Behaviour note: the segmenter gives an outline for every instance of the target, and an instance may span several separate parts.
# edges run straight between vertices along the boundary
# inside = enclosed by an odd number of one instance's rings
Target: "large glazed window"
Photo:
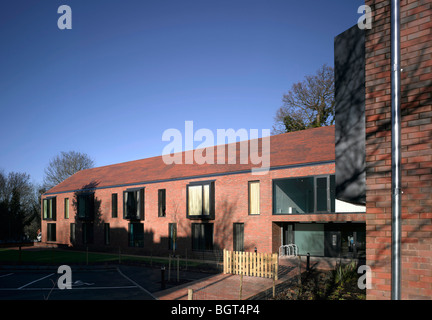
[[[43,201],[43,219],[46,220],[56,220],[56,197],[51,197],[49,198],[45,198]]]
[[[77,197],[77,208],[78,218],[82,220],[93,220],[94,216],[94,193],[88,193],[86,194],[79,194]]]
[[[326,176],[305,177],[297,178],[292,178],[273,180],[273,203],[274,207],[273,212],[275,214],[292,214],[315,213],[324,213],[335,212],[335,190],[334,175],[330,175]]]
[[[214,219],[214,182],[201,182],[199,183],[192,183],[187,186],[187,214],[188,218],[193,219]]]
[[[124,191],[124,198],[123,215],[124,219],[131,220],[144,220],[144,187],[139,189],[133,189]]]

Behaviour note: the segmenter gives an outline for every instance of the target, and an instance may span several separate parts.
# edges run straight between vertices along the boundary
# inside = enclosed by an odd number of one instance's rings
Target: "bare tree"
[[[0,171],[0,240],[23,240],[24,234],[32,238],[36,237],[37,229],[40,228],[40,221],[38,213],[38,204],[34,186],[30,181],[30,176],[25,173],[11,172],[7,175],[2,171]]]
[[[49,189],[60,183],[77,172],[81,170],[88,169],[94,167],[94,162],[87,154],[74,151],[68,152],[62,152],[51,160],[48,165],[45,169],[44,186],[47,189]]]
[[[273,134],[277,134],[282,133],[296,131],[317,127],[326,126],[334,124],[334,106],[335,102],[334,97],[334,68],[324,65],[313,75],[306,76],[302,82],[295,83],[289,92],[283,96],[283,106],[279,108],[274,119],[275,123],[273,127]]]

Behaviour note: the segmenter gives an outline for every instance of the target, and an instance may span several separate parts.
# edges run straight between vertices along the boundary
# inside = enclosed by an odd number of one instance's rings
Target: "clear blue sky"
[[[54,0],[1,0],[0,8],[0,170],[30,173],[33,182],[42,183],[45,168],[51,158],[63,151],[75,150],[89,154],[99,166],[160,155],[167,142],[161,141],[164,130],[174,128],[184,132],[185,121],[193,120],[195,130],[206,127],[216,133],[216,129],[271,129],[275,112],[282,104],[282,95],[306,75],[312,74],[323,64],[333,65],[333,45],[334,37],[355,24],[360,16],[356,11],[365,1],[354,0],[304,1],[280,0]],[[72,30],[61,30],[57,27],[58,7],[65,4],[72,8]]]

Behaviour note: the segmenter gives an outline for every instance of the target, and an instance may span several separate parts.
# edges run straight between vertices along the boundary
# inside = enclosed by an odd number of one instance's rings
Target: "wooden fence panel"
[[[223,256],[223,269],[225,274],[234,274],[270,278],[275,277],[277,281],[278,265],[278,253],[271,254],[247,252],[229,251],[224,249]]]

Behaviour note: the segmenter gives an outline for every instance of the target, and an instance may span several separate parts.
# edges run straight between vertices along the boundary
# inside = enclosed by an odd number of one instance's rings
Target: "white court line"
[[[118,267],[117,266],[117,270],[119,273],[121,275],[126,279],[128,280],[136,286],[140,288],[143,291],[148,294],[153,298],[156,300],[160,300],[154,296],[148,291],[137,283],[122,273]]]
[[[39,279],[33,281],[17,289],[20,290],[34,283],[44,279],[51,276],[55,274],[56,273],[51,273],[53,274],[50,274],[46,276]]]
[[[10,274],[1,275],[0,278],[3,277],[9,276],[15,274],[13,273],[8,273]]]
[[[28,291],[49,290],[58,290],[65,291],[65,292],[69,290],[91,290],[118,289],[135,289],[138,287],[134,285],[133,286],[129,286],[103,287],[84,287],[68,289],[61,289],[57,287],[51,288],[4,288],[0,288],[0,291],[13,291],[17,290],[24,291]]]

